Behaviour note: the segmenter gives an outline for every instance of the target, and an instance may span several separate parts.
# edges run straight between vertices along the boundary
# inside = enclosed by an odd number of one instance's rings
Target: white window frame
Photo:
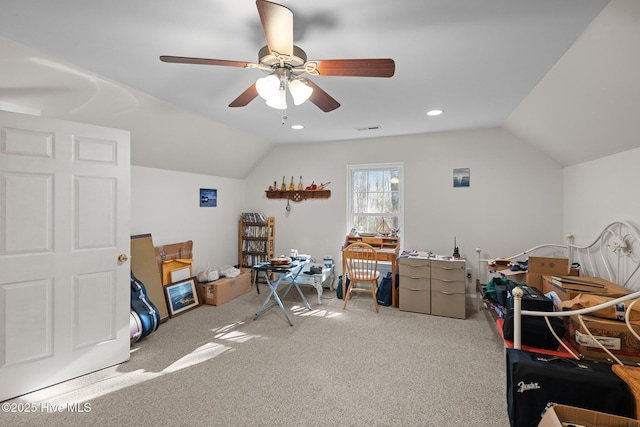
[[[404,220],[404,163],[400,162],[393,163],[381,163],[361,164],[347,165],[347,169],[346,210],[346,232],[349,233],[353,227],[352,219],[355,214],[353,211],[353,176],[355,171],[372,170],[398,169],[399,185],[398,192],[399,196],[398,207],[398,226],[400,230],[398,234],[401,244],[403,243]]]

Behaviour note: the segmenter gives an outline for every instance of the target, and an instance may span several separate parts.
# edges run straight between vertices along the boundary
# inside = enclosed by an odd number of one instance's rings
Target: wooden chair
[[[377,253],[375,248],[368,244],[360,242],[356,242],[346,247],[343,251],[343,255],[345,262],[346,274],[350,281],[350,285],[344,298],[343,309],[345,309],[352,292],[370,292],[372,295],[376,312],[378,314],[378,306],[376,294],[380,274],[377,268]],[[366,288],[358,288],[356,283],[370,283],[370,289]]]

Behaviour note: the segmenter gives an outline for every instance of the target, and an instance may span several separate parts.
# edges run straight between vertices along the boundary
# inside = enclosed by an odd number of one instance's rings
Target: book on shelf
[[[243,221],[247,223],[259,223],[264,224],[268,222],[267,218],[264,214],[260,213],[242,213]]]

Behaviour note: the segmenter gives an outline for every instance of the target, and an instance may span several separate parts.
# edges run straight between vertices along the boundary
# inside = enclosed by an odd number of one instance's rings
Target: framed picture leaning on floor
[[[173,317],[200,305],[194,277],[185,280],[169,284],[164,286],[165,294],[170,316]]]

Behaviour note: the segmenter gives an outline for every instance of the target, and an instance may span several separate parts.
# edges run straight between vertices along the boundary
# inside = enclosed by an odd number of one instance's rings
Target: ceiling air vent
[[[366,131],[377,130],[381,128],[381,126],[379,125],[373,125],[375,126],[361,127],[356,128],[357,131]]]

